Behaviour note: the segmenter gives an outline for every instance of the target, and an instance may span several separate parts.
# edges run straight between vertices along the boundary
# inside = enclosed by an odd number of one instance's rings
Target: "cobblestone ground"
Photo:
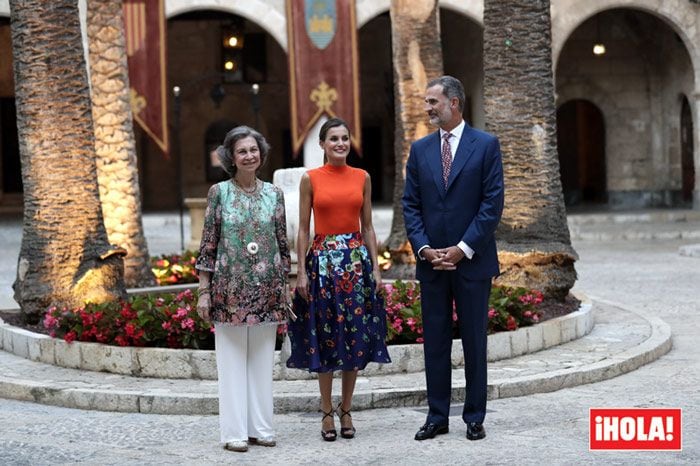
[[[320,414],[277,415],[278,446],[274,448],[254,447],[246,454],[227,452],[218,447],[218,419],[214,416],[170,416],[112,413],[74,410],[0,399],[0,464],[24,465],[63,464],[272,464],[348,464],[424,464],[428,461],[434,464],[700,464],[700,351],[695,343],[700,333],[698,287],[700,283],[700,258],[682,257],[676,252],[682,241],[670,241],[578,242],[574,244],[582,259],[576,264],[580,276],[576,287],[591,297],[611,301],[661,317],[672,326],[674,349],[659,360],[631,373],[607,381],[546,394],[491,401],[486,421],[487,438],[478,442],[467,442],[457,405],[451,419],[451,432],[432,441],[416,442],[412,437],[425,418],[425,410],[413,408],[361,411],[353,414],[358,438],[327,443],[320,440]],[[620,407],[683,407],[683,452],[588,452],[588,408],[597,406]]]

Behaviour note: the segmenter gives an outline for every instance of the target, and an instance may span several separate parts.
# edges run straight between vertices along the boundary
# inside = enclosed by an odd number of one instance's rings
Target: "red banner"
[[[166,64],[166,29],[164,7],[164,0],[123,0],[125,30],[130,86],[130,101],[134,119],[156,143],[167,156],[168,150],[167,99]]]
[[[356,31],[355,4],[354,0],[287,0],[287,12],[292,138],[293,154],[298,154],[309,132],[321,116],[342,118],[348,122],[351,135],[351,141],[356,150],[361,151],[358,60]]]

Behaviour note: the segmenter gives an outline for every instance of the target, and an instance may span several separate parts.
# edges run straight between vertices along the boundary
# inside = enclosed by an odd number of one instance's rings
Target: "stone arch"
[[[681,39],[690,57],[694,73],[695,88],[700,90],[700,37],[698,37],[696,22],[697,15],[692,2],[671,2],[660,0],[592,0],[585,2],[581,2],[574,0],[561,0],[553,2],[552,8],[552,47],[553,65],[556,70],[563,47],[577,28],[590,18],[601,12],[613,9],[624,9],[637,10],[655,16],[674,31]]]
[[[604,112],[606,125],[606,171],[609,205],[621,208],[679,205],[681,189],[679,124],[680,102],[677,98],[679,91],[692,96],[699,83],[697,48],[688,46],[687,39],[697,34],[691,26],[684,31],[678,30],[686,22],[672,23],[673,15],[662,7],[652,10],[652,2],[646,2],[647,8],[638,8],[638,3],[621,5],[612,1],[593,0],[597,8],[579,4],[581,10],[568,13],[570,24],[576,26],[567,35],[566,40],[558,43],[559,49],[556,53],[556,85],[561,101],[566,101],[572,92],[595,102]],[[596,59],[589,48],[590,42],[597,36],[612,42],[612,53]],[[606,90],[610,95],[603,99],[590,97],[590,91],[581,92],[571,89],[582,86],[583,81]],[[559,8],[569,0],[557,2]],[[609,104],[620,108],[608,109]]]
[[[464,15],[483,26],[483,0],[440,0],[439,7],[453,10]],[[390,10],[390,0],[359,0],[356,2],[357,22],[358,29],[375,17]]]
[[[166,3],[166,18],[170,19],[175,16],[185,13],[200,10],[214,10],[223,11],[241,16],[255,23],[269,33],[277,42],[284,51],[287,52],[287,37],[285,12],[277,10],[268,2],[261,0],[247,0],[244,2],[232,2],[221,0],[202,0],[195,2],[191,0],[168,0]]]

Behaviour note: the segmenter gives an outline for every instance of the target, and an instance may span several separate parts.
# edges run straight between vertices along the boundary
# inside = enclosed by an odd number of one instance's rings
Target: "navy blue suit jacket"
[[[442,176],[441,147],[439,130],[412,144],[406,170],[406,182],[402,201],[408,238],[415,252],[425,245],[435,248],[454,246],[463,240],[475,253],[471,260],[465,258],[457,263],[457,271],[469,280],[484,280],[499,275],[498,259],[494,234],[502,213],[504,200],[504,191],[502,161],[498,139],[492,135],[475,129],[466,124],[451,167],[447,188],[445,188]],[[432,281],[441,276],[446,278],[445,272],[433,270],[430,262],[417,259],[416,276],[419,281]]]

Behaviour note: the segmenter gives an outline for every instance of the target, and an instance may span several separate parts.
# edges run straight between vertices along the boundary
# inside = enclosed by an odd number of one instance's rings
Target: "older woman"
[[[247,451],[249,444],[274,446],[272,376],[276,327],[285,321],[286,285],[291,263],[286,236],[284,201],[281,189],[257,179],[257,173],[268,157],[269,145],[261,134],[245,125],[230,130],[217,152],[224,170],[231,175],[231,179],[213,185],[209,191],[199,256],[196,266],[200,275],[198,311],[201,317],[214,322],[219,391],[220,433],[225,450]]]

